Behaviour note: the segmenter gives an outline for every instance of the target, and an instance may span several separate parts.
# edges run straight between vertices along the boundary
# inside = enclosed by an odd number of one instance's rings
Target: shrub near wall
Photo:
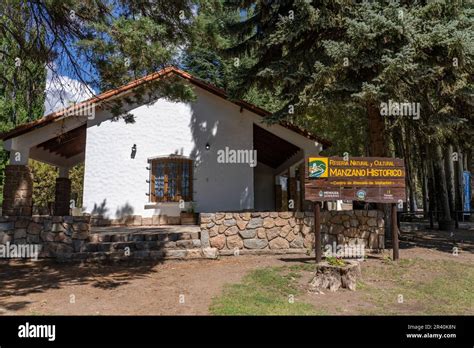
[[[201,214],[200,227],[205,240],[209,239],[210,246],[218,249],[221,255],[233,254],[235,250],[243,250],[252,253],[300,253],[313,248],[314,242],[314,216],[312,212],[257,212],[253,213],[209,213]],[[384,248],[384,227],[383,212],[375,211],[330,211],[322,212],[321,221],[322,244],[363,244],[368,249],[379,249]]]

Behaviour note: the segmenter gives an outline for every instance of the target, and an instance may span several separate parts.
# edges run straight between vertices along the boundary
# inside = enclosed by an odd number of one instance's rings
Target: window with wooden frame
[[[163,158],[157,158],[149,160],[151,166],[150,181],[150,198],[151,202],[177,202],[181,200],[188,201],[192,201],[193,184],[193,161],[190,159],[182,157],[165,157]]]

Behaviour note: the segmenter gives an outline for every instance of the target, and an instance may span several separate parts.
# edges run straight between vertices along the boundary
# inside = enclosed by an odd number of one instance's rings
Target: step
[[[92,233],[89,237],[89,241],[93,243],[106,242],[140,242],[149,241],[172,242],[176,242],[182,240],[187,240],[200,239],[200,232],[138,232],[131,233],[124,232],[122,233]]]
[[[192,248],[194,249],[160,250],[143,250],[133,251],[127,256],[124,251],[117,251],[109,252],[105,251],[93,252],[65,253],[57,253],[56,261],[61,263],[70,262],[92,262],[115,261],[153,260],[173,259],[177,260],[186,259],[205,259],[206,257],[201,248]]]
[[[89,252],[102,252],[125,251],[127,247],[129,251],[159,250],[175,250],[199,248],[201,247],[201,241],[198,239],[182,239],[184,240],[168,241],[162,241],[158,240],[154,241],[137,241],[115,242],[98,242],[94,243],[90,242],[84,245],[82,251]]]

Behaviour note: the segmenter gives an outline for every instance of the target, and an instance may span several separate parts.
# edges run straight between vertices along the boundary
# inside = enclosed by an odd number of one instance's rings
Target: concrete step
[[[216,258],[205,254],[201,248],[194,248],[192,249],[158,250],[141,250],[133,251],[128,255],[123,251],[108,251],[90,252],[68,253],[58,253],[56,259],[57,262],[93,262],[116,261],[152,260],[181,259],[193,259]]]
[[[87,243],[83,246],[82,251],[87,252],[104,252],[125,251],[127,250],[132,252],[134,251],[155,250],[177,250],[199,248],[201,247],[201,241],[198,239],[181,239],[174,241],[165,240],[137,241],[111,242],[105,242]]]
[[[148,241],[171,242],[176,242],[182,240],[193,240],[200,239],[200,232],[144,232],[140,233],[132,232],[124,232],[120,233],[92,233],[89,237],[89,242],[93,243],[97,243],[124,242],[141,242]]]

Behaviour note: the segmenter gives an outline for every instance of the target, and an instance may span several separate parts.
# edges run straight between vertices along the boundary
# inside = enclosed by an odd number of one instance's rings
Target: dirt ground
[[[146,263],[97,265],[57,264],[53,262],[37,261],[38,262],[0,261],[0,315],[153,315],[206,315],[213,298],[220,295],[225,284],[239,282],[245,274],[255,269],[272,266],[288,266],[314,262],[311,257],[278,255],[274,256],[242,256],[223,257],[217,260],[173,261]],[[457,232],[454,237],[435,231],[428,233],[417,232],[404,235],[401,243],[400,258],[418,258],[426,260],[453,260],[474,264],[474,231]],[[317,298],[312,295],[303,295],[313,303],[324,303],[324,308],[337,308],[339,313],[356,314],[365,307],[370,311],[370,303],[348,291],[344,291]],[[385,254],[374,254],[361,264],[362,271],[379,266],[389,254],[388,250]],[[453,238],[457,241],[459,255],[453,255]]]

